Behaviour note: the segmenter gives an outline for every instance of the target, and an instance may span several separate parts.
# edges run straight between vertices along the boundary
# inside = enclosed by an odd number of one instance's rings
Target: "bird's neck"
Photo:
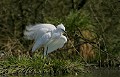
[[[56,38],[56,39],[60,37],[62,34],[63,33],[57,30],[55,30],[51,32],[52,38]]]
[[[54,33],[62,33],[61,29],[60,29],[56,28],[58,29],[53,30]]]

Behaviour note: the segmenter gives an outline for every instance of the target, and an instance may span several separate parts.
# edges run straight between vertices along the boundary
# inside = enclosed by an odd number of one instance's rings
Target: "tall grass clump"
[[[25,56],[18,57],[12,56],[5,60],[6,61],[1,61],[0,68],[0,73],[1,75],[6,74],[19,74],[23,75],[30,74],[43,74],[43,70],[44,72],[44,74],[55,75],[60,74],[75,73],[79,73],[84,71],[83,68],[82,64],[80,64],[77,62],[73,62],[69,60],[57,59],[49,59],[49,57],[44,59],[40,57],[42,56],[41,55],[37,56],[34,56],[32,59],[27,57],[24,55]]]
[[[102,67],[111,67],[109,66],[119,67],[120,63],[120,50],[119,52],[120,46],[120,38],[119,40],[120,34],[120,29],[119,14],[118,14],[120,11],[118,2],[109,0],[108,1],[100,0],[85,0],[88,2],[80,9],[79,10],[77,6],[78,6],[80,2],[76,2],[80,0],[77,0],[74,2],[62,0],[49,1],[43,0],[44,1],[35,0],[37,1],[21,0],[17,1],[13,0],[7,1],[9,0],[1,0],[0,5],[2,5],[2,7],[0,7],[0,40],[0,74],[32,74],[37,73],[41,74],[43,70],[46,74],[59,74],[72,73],[84,71],[83,69],[85,65],[90,65],[90,64]],[[30,58],[28,53],[31,49],[34,42],[34,41],[24,39],[24,37],[23,33],[25,29],[25,27],[32,24],[34,24],[38,23],[48,23],[53,24],[56,26],[61,23],[63,23],[66,28],[67,34],[64,35],[68,37],[68,41],[64,46],[64,47],[53,52],[49,54],[47,58],[43,59],[42,58],[43,49],[42,48],[37,50],[33,58]]]

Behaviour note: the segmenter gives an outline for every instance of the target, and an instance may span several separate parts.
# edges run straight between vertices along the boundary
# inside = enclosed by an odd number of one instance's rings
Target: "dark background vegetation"
[[[0,0],[0,58],[1,60],[5,60],[10,56],[15,56],[28,55],[27,52],[31,49],[32,43],[32,41],[29,41],[25,39],[24,38],[23,32],[24,32],[26,26],[41,23],[49,23],[53,24],[57,26],[58,24],[63,23],[66,28],[67,33],[68,35],[67,37],[69,38],[67,43],[62,49],[56,50],[59,52],[54,52],[49,55],[52,57],[58,56],[55,58],[69,59],[76,60],[81,57],[81,62],[85,62],[94,64],[98,64],[100,66],[119,66],[120,64],[120,2],[117,0]],[[40,52],[35,52],[38,53]]]

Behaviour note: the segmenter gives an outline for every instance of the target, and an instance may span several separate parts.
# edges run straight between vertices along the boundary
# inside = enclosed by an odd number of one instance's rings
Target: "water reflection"
[[[104,68],[100,69],[92,69],[90,73],[82,73],[78,75],[69,75],[55,76],[50,76],[46,75],[44,76],[38,75],[34,75],[20,76],[6,76],[9,77],[120,77],[120,69],[113,69]],[[5,76],[0,76],[1,77],[7,77]]]
[[[103,68],[96,70],[92,70],[91,74],[93,75],[90,77],[120,77],[120,69],[116,68],[109,68],[111,69],[107,68]]]

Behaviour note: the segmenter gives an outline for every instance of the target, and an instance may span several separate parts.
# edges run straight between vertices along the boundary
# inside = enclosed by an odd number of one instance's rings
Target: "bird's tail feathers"
[[[24,32],[24,38],[29,40],[33,40],[35,37],[35,32],[37,28],[37,27],[30,25],[28,26],[26,26],[26,30]]]
[[[34,38],[34,32],[25,30],[24,33],[24,38],[29,40],[33,40]]]

